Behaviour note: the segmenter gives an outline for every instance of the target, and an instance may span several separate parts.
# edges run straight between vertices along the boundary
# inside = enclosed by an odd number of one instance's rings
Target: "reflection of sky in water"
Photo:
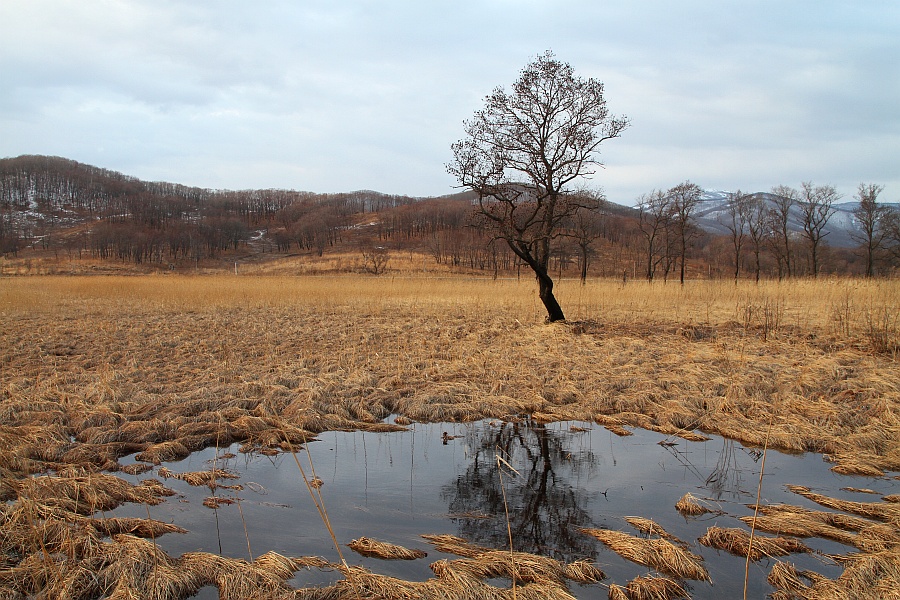
[[[544,554],[568,561],[582,557],[593,558],[609,577],[603,582],[623,584],[649,570],[624,560],[578,529],[599,526],[639,535],[623,519],[626,515],[650,518],[692,546],[692,551],[703,556],[714,583],[689,582],[695,598],[741,597],[745,560],[695,543],[709,526],[745,527],[736,517],[753,513],[761,462],[759,453],[718,437],[706,442],[690,442],[642,430],[621,438],[598,426],[581,423],[553,423],[545,427],[483,422],[468,424],[416,424],[403,433],[326,432],[308,446],[315,472],[324,482],[321,492],[339,543],[366,536],[428,551],[428,558],[414,561],[384,561],[362,558],[343,546],[342,551],[349,564],[361,564],[376,572],[411,580],[423,580],[433,576],[427,565],[440,558],[455,558],[434,551],[419,535],[449,532],[485,546],[508,547],[504,502],[496,458],[498,451],[518,473],[502,471],[516,549]],[[173,555],[199,550],[248,557],[248,538],[253,557],[271,550],[290,556],[319,555],[336,562],[338,557],[290,453],[274,457],[240,455],[215,464],[239,475],[243,491],[218,490],[220,495],[240,499],[241,505],[225,505],[215,511],[201,505],[211,490],[169,478],[165,483],[180,494],[149,510],[152,518],[173,522],[190,530],[186,535],[169,534],[159,539],[160,545]],[[871,488],[883,494],[897,493],[900,482],[889,479],[853,478],[835,475],[819,455],[794,456],[768,452],[762,491],[762,504],[786,503],[827,510],[785,489],[786,484],[804,485],[831,497],[877,502],[878,496],[840,491],[845,486]],[[688,491],[726,514],[687,519],[678,514],[673,505]],[[209,469],[215,451],[208,449],[166,466],[177,473]],[[751,564],[749,597],[762,597],[772,589],[764,582],[772,563],[766,560]],[[786,560],[833,578],[841,572],[823,556],[793,555]],[[291,581],[294,586],[317,585],[333,581],[334,575],[304,570]],[[852,549],[828,541],[810,538],[806,544],[823,552],[844,553]],[[607,598],[607,588],[598,585],[573,588],[578,598]],[[114,514],[147,517],[146,507],[123,506]],[[309,475],[309,458],[303,449],[296,455]],[[572,425],[586,427],[588,431],[572,431]]]

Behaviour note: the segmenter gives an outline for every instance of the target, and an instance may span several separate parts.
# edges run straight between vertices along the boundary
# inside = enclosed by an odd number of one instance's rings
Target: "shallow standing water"
[[[295,455],[311,478],[310,459],[316,475],[325,483],[321,489],[329,519],[347,562],[407,580],[424,580],[434,576],[427,565],[442,558],[459,558],[437,552],[419,535],[451,533],[479,545],[508,548],[504,490],[516,549],[568,561],[590,557],[608,576],[602,583],[625,585],[630,578],[649,573],[648,568],[626,561],[578,529],[585,527],[610,528],[640,536],[622,517],[629,516],[651,518],[703,556],[713,583],[687,581],[693,598],[742,597],[745,560],[696,543],[711,525],[746,528],[736,517],[752,514],[762,462],[760,452],[719,437],[697,443],[635,428],[633,436],[620,437],[595,424],[568,422],[547,424],[483,421],[466,424],[412,424],[407,431],[389,433],[325,432]],[[148,510],[154,519],[173,522],[191,532],[161,536],[157,543],[173,556],[196,549],[245,559],[272,550],[288,556],[317,555],[338,563],[338,554],[304,484],[293,454],[273,456],[238,454],[236,447],[205,450],[166,467],[178,473],[223,468],[240,477],[221,483],[242,485],[242,490],[218,489],[216,495],[240,501],[214,510],[202,504],[213,492],[172,478],[164,483],[179,494]],[[900,481],[889,478],[844,477],[834,474],[819,454],[789,455],[769,451],[766,458],[761,504],[785,503],[826,510],[784,488],[788,484],[803,485],[830,497],[875,502],[880,496],[840,490],[844,487],[868,488],[883,494],[898,493]],[[413,561],[389,561],[360,557],[344,545],[361,535],[426,551],[429,557]],[[724,513],[684,519],[673,506],[687,491]],[[826,556],[796,554],[784,559],[833,579],[841,570]],[[748,597],[760,598],[772,590],[765,580],[773,561],[751,562]],[[340,575],[304,569],[289,582],[296,587],[329,584]],[[607,598],[606,585],[572,585],[571,593],[580,598]],[[823,553],[846,553],[854,549],[815,537],[804,542]],[[114,511],[117,516],[147,517],[147,507],[126,505]],[[498,468],[498,453],[517,472]],[[204,589],[197,598],[217,598],[215,589]]]

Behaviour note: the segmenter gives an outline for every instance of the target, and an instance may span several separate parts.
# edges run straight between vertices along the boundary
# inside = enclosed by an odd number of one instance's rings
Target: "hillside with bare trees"
[[[330,194],[278,189],[250,190],[215,190],[162,182],[146,182],[124,174],[57,157],[22,156],[0,160],[0,271],[7,274],[96,272],[223,271],[237,268],[285,273],[346,271],[379,273],[408,268],[507,276],[522,273],[522,261],[472,214],[476,199],[471,192],[426,198],[392,195],[366,190]],[[837,206],[833,193],[826,207],[810,202],[833,187],[808,185],[799,191],[780,185],[771,192],[700,194],[686,208],[675,192],[686,186],[698,192],[699,186],[686,181],[667,191],[656,190],[636,199],[636,209],[601,200],[595,209],[562,225],[563,234],[554,239],[549,268],[556,276],[662,280],[686,278],[779,278],[825,275],[892,275],[900,262],[900,214],[895,205],[876,203],[878,185],[859,186],[866,202]],[[843,233],[832,230],[841,218]]]

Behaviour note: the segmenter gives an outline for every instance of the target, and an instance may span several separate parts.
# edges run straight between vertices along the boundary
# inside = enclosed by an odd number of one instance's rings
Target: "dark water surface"
[[[583,527],[609,528],[641,535],[622,519],[627,515],[651,518],[702,556],[714,583],[688,581],[693,598],[741,598],[745,560],[696,543],[711,525],[746,528],[736,517],[752,514],[762,462],[759,451],[716,436],[705,442],[689,442],[636,428],[633,436],[620,437],[595,424],[568,422],[545,425],[483,421],[469,424],[413,424],[408,431],[391,433],[327,432],[295,455],[311,478],[310,457],[316,474],[324,483],[321,491],[330,521],[348,564],[361,564],[375,572],[411,580],[424,580],[434,576],[427,565],[436,560],[457,557],[436,552],[420,535],[450,533],[487,547],[508,548],[504,489],[515,549],[568,561],[590,557],[608,576],[604,583],[626,584],[630,578],[649,573],[647,568],[622,559],[593,538],[578,531]],[[157,541],[171,555],[200,550],[241,558],[255,557],[271,550],[288,556],[317,555],[338,563],[337,552],[308,492],[293,454],[269,456],[240,454],[234,448],[208,449],[165,467],[176,472],[208,470],[214,465],[240,476],[222,483],[243,485],[243,490],[218,490],[216,495],[241,501],[212,510],[201,503],[213,492],[172,478],[164,482],[179,494],[150,509],[151,517],[186,527],[188,535],[168,534]],[[825,509],[785,489],[786,484],[803,485],[830,497],[876,502],[880,496],[840,490],[847,486],[872,489],[884,495],[900,491],[900,480],[836,476],[819,454],[796,456],[769,451],[766,458],[761,504],[788,503],[821,510]],[[427,551],[429,557],[413,561],[387,561],[360,557],[344,545],[360,535]],[[687,491],[724,513],[684,519],[673,506]],[[823,555],[793,555],[785,559],[833,579],[841,570]],[[772,561],[751,562],[748,597],[761,598],[773,589],[765,582]],[[328,584],[339,578],[337,574],[304,569],[290,583],[296,587]],[[854,549],[821,539],[806,540],[807,545],[824,553],[845,553]],[[606,585],[571,586],[578,598],[607,598]],[[115,515],[147,517],[146,508],[125,505]],[[518,473],[498,468],[498,452]],[[207,589],[198,598],[217,598],[215,590]],[[232,458],[215,458],[227,452],[237,454]]]

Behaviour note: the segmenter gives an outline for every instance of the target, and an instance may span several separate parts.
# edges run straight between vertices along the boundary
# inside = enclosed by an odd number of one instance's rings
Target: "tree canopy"
[[[564,314],[553,294],[553,282],[548,272],[552,240],[560,234],[564,223],[571,220],[578,211],[592,208],[584,202],[586,195],[573,193],[579,179],[592,175],[602,164],[598,158],[600,143],[619,136],[628,125],[628,118],[611,116],[606,105],[603,83],[595,79],[577,77],[571,65],[557,60],[549,50],[525,66],[510,92],[499,86],[485,100],[485,107],[465,123],[466,137],[452,145],[453,157],[447,169],[462,185],[478,194],[478,218],[493,229],[497,238],[505,240],[513,252],[534,271],[539,284],[539,294],[551,321],[564,320]]]

